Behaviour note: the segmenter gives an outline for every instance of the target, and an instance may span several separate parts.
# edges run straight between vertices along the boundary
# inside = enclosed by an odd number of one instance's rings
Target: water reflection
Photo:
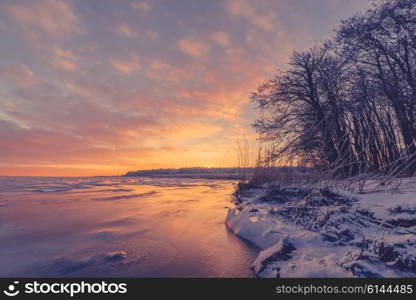
[[[258,252],[229,232],[223,224],[234,183],[228,181],[130,178],[114,177],[97,178],[0,178],[0,277],[39,276],[78,276],[189,277],[244,277],[253,276],[249,267]]]

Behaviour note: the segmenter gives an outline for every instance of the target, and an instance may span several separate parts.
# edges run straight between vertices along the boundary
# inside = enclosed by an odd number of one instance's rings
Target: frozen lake
[[[0,277],[210,277],[253,277],[250,266],[257,255],[258,251],[229,232],[224,223],[228,207],[232,207],[231,198],[235,183],[228,181],[192,179],[162,179],[113,177],[91,178],[50,178],[0,177]]]

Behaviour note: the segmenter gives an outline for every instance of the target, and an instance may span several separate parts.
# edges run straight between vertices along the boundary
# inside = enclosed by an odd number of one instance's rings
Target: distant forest
[[[389,1],[376,1],[372,9],[343,21],[335,33],[335,37],[305,51],[295,51],[290,60],[289,68],[285,71],[279,71],[252,95],[252,99],[260,112],[260,116],[254,125],[262,140],[274,144],[273,151],[269,156],[270,161],[284,157],[298,160],[311,167],[328,168],[338,176],[346,177],[364,173],[379,173],[395,175],[414,175],[416,168],[416,0],[391,0]]]
[[[249,176],[254,174],[257,170],[257,168],[245,168],[241,167],[225,168],[213,168],[195,167],[190,168],[180,168],[176,169],[172,168],[158,169],[145,170],[131,171],[123,176],[130,177],[159,177],[196,178],[219,179],[243,179]],[[282,172],[287,172],[291,170],[305,171],[307,170],[303,168],[299,168],[286,167],[282,168],[273,168],[277,171]]]
[[[223,173],[231,173],[229,174],[239,173],[247,171],[253,171],[253,168],[215,168],[193,167],[188,168],[167,168],[155,169],[145,170],[131,171],[126,174],[126,176],[144,176],[163,175],[167,175],[190,174],[205,174],[210,173],[208,174]]]

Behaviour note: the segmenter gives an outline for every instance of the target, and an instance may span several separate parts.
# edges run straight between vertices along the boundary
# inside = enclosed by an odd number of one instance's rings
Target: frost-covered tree
[[[416,1],[412,0],[378,1],[372,10],[354,16],[342,22],[335,40],[302,52],[295,52],[291,58],[288,70],[278,73],[264,84],[252,96],[252,100],[257,104],[262,116],[253,124],[265,140],[277,140],[281,143],[274,156],[291,155],[316,165],[329,167],[343,176],[349,176],[360,172],[409,173],[413,174],[416,169]]]

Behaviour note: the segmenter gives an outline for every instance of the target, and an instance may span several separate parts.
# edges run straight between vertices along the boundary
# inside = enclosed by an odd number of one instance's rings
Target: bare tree
[[[392,1],[379,1],[372,10],[353,16],[342,23],[335,40],[302,52],[294,52],[291,58],[288,70],[277,74],[261,86],[252,96],[260,112],[260,118],[253,124],[264,140],[279,142],[271,158],[286,156],[295,157],[316,167],[324,167],[332,170],[334,175],[346,177],[369,172],[392,173],[390,172],[413,174],[416,169],[416,0],[394,0]]]

